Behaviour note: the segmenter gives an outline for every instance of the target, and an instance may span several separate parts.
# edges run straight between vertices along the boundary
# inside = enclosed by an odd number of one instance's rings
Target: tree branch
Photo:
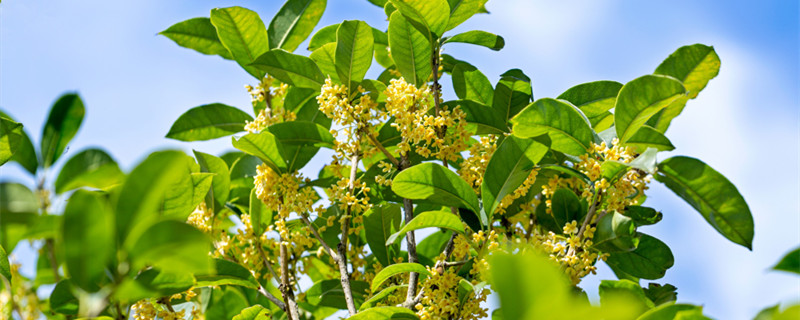
[[[338,247],[338,259],[336,259],[339,268],[341,285],[343,289],[348,310],[350,316],[354,315],[358,312],[355,307],[352,291],[350,284],[349,273],[347,269],[347,245],[351,211],[351,206],[348,205],[345,216],[341,222],[342,233],[342,237]],[[351,162],[351,169],[349,183],[350,194],[353,194],[355,189],[355,182],[357,171],[357,167],[359,159],[359,155],[357,151],[352,155]],[[360,139],[356,139],[356,143],[358,144]]]
[[[280,245],[281,269],[281,283],[280,288],[286,304],[287,314],[289,320],[299,320],[299,313],[292,288],[289,279],[289,268],[288,249],[286,244],[282,243]]]

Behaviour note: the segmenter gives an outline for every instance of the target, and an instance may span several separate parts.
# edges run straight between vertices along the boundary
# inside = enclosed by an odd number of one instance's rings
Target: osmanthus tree
[[[40,179],[36,193],[20,184],[0,184],[2,247],[11,252],[19,239],[45,239],[35,279],[24,279],[1,251],[0,270],[4,283],[3,314],[50,318],[103,317],[119,319],[321,319],[333,316],[372,319],[705,319],[699,306],[677,303],[675,286],[641,281],[661,279],[674,262],[668,245],[639,229],[659,222],[662,213],[645,205],[646,191],[653,177],[691,204],[723,237],[751,249],[754,223],[746,202],[731,182],[699,159],[679,156],[657,161],[658,152],[675,149],[665,134],[670,123],[719,71],[720,61],[713,47],[697,44],[679,48],[651,73],[628,82],[600,81],[577,85],[557,97],[533,99],[530,77],[517,68],[506,71],[495,84],[471,64],[440,52],[449,43],[468,43],[500,51],[504,38],[484,31],[451,31],[473,15],[485,12],[485,0],[369,0],[384,9],[389,26],[378,28],[358,20],[322,27],[308,41],[309,56],[291,53],[311,35],[327,5],[325,0],[288,0],[266,26],[257,13],[241,7],[212,9],[210,16],[181,21],[161,33],[181,46],[234,61],[256,79],[247,89],[252,98],[252,114],[218,102],[192,108],[176,120],[166,137],[184,142],[231,137],[235,151],[217,155],[200,152],[160,151],[149,155],[129,173],[123,175],[110,156],[94,148],[68,159],[55,182],[55,193],[68,198],[62,214],[50,215],[45,175],[35,168],[52,166],[80,125],[84,108],[75,94],[60,98],[52,110],[38,157],[18,122],[0,117],[0,163],[15,159]],[[600,283],[600,305],[591,305],[579,284],[602,260],[620,279]],[[39,285],[57,283],[46,302],[33,295]],[[485,302],[493,290],[498,293],[501,308],[489,311]],[[374,61],[384,70],[376,80],[364,78]],[[443,89],[454,90],[457,100],[443,101]],[[453,84],[439,81],[446,72]]]

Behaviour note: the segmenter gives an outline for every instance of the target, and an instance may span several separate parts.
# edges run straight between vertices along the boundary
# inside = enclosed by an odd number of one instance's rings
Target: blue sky
[[[658,64],[679,46],[696,43],[713,44],[722,61],[721,72],[673,124],[668,134],[677,149],[661,158],[676,154],[689,155],[704,160],[735,183],[751,207],[756,226],[753,252],[722,239],[691,207],[654,182],[647,204],[664,210],[664,221],[642,230],[667,242],[675,254],[675,265],[662,281],[678,286],[680,301],[705,304],[707,314],[722,319],[748,319],[763,307],[782,301],[800,300],[800,278],[767,270],[787,251],[800,244],[800,95],[800,38],[798,1],[591,1],[493,0],[486,6],[492,14],[476,16],[455,31],[481,29],[503,35],[507,46],[500,52],[455,43],[445,52],[477,65],[493,82],[507,69],[520,68],[533,79],[535,98],[554,97],[575,84],[606,79],[624,82],[653,71]],[[0,7],[0,107],[21,121],[37,143],[50,105],[62,92],[78,91],[86,102],[87,116],[68,154],[94,145],[107,149],[127,171],[150,151],[165,148],[195,149],[213,153],[231,149],[227,139],[198,143],[181,143],[163,138],[174,120],[189,108],[217,101],[249,110],[249,97],[242,86],[256,81],[231,62],[183,49],[156,33],[181,20],[208,15],[210,8],[240,5],[256,10],[266,22],[279,9],[280,1],[78,1],[6,0]],[[382,11],[363,0],[331,0],[318,28],[347,19],[361,19],[378,28],[387,26]],[[15,164],[0,168],[0,179],[32,183]],[[614,278],[604,266],[598,276],[587,278],[582,285],[595,294],[598,280]]]

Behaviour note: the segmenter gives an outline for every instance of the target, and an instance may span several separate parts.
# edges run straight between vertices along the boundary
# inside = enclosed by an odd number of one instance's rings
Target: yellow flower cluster
[[[495,213],[500,214],[505,213],[506,208],[512,204],[515,200],[526,195],[528,191],[535,181],[539,171],[539,168],[534,168],[529,174],[526,179],[516,190],[511,194],[506,195],[501,201],[497,208],[495,209]]]
[[[481,136],[479,142],[470,146],[468,150],[469,156],[464,158],[458,171],[459,176],[471,185],[476,193],[480,194],[480,190],[484,174],[489,161],[496,150],[497,146],[496,144],[498,137],[495,135]]]
[[[587,227],[582,236],[578,238],[578,221],[573,221],[563,226],[564,235],[557,235],[551,231],[544,235],[537,234],[534,238],[534,244],[550,256],[551,259],[561,264],[566,274],[571,280],[573,285],[580,283],[581,279],[587,275],[596,273],[596,269],[595,264],[599,258],[605,258],[600,256],[595,252],[589,249],[592,244],[592,239],[596,228],[591,226]]]
[[[286,121],[293,121],[296,117],[295,113],[284,108],[282,100],[288,89],[287,85],[282,83],[276,86],[274,77],[266,76],[255,88],[247,84],[245,87],[250,94],[254,106],[264,104],[258,114],[254,121],[246,123],[245,130],[250,133],[257,133],[273,124]]]
[[[474,320],[486,318],[488,309],[480,307],[480,304],[485,301],[489,293],[489,289],[483,289],[478,292],[471,294],[463,301],[459,300],[458,287],[459,281],[466,280],[457,275],[454,268],[447,268],[442,273],[438,272],[436,268],[428,267],[432,275],[422,285],[422,289],[424,293],[420,302],[415,307],[417,314],[421,320],[436,319],[457,319]]]
[[[618,161],[622,163],[630,163],[636,156],[634,152],[628,147],[622,147],[618,145],[618,140],[614,139],[612,143],[613,147],[609,148],[604,142],[598,145],[593,143],[591,152],[580,157],[581,161],[575,165],[575,168],[588,176],[594,183],[594,189],[598,192],[603,195],[606,211],[623,211],[628,206],[638,203],[638,198],[648,188],[647,185],[650,182],[651,176],[639,170],[631,168],[626,171],[621,178],[612,184],[604,178],[602,178],[602,161]],[[593,193],[590,186],[587,185],[583,187],[582,197],[591,199]]]
[[[27,282],[25,277],[19,273],[21,265],[15,261],[13,254],[9,256],[11,260],[9,265],[11,274],[10,282],[11,288],[5,288],[0,291],[0,316],[6,314],[12,314],[11,310],[5,309],[14,306],[19,315],[21,320],[32,320],[41,318],[41,314],[42,306],[34,288]],[[45,254],[43,246],[39,253],[40,255]]]
[[[325,82],[321,89],[321,93],[317,98],[320,110],[337,124],[345,127],[347,136],[350,136],[357,131],[363,133],[365,128],[370,127],[370,122],[379,118],[377,110],[377,103],[372,100],[369,95],[364,94],[366,90],[359,86],[356,91],[361,94],[357,103],[353,103],[355,98],[348,96],[348,88],[344,85],[335,85],[329,77]]]
[[[148,300],[140,300],[130,307],[134,313],[133,319],[138,320],[153,320],[157,319],[166,320],[175,320],[184,319],[185,315],[185,310],[181,310],[172,312],[164,308],[159,308],[159,310]]]
[[[460,157],[460,152],[467,150],[467,142],[471,134],[467,129],[466,115],[458,106],[451,110],[444,106],[437,116],[429,114],[431,107],[430,91],[426,88],[418,88],[401,78],[391,80],[390,84],[384,92],[386,96],[386,115],[394,118],[393,126],[399,131],[403,139],[398,145],[402,155],[410,151],[412,145],[416,145],[415,152],[426,158],[433,156],[437,159],[455,161]],[[445,134],[445,130],[449,130],[451,133]]]
[[[206,233],[211,233],[215,225],[214,216],[213,210],[207,207],[207,206],[204,200],[194,210],[187,219],[188,223],[194,226],[198,229]]]

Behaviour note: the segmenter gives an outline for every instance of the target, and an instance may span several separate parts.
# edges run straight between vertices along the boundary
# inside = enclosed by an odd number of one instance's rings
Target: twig
[[[325,249],[326,252],[335,260],[337,260],[337,254],[326,242],[320,235],[315,227],[311,223],[308,218],[305,214],[300,214],[301,219],[312,232],[312,233]]]
[[[445,261],[444,264],[445,267],[449,267],[460,266],[465,264],[469,262],[469,259],[465,259],[465,260],[450,262]]]
[[[375,147],[376,147],[391,161],[394,166],[400,168],[401,164],[375,137],[371,132],[366,134],[367,136]]]
[[[345,296],[346,303],[350,316],[354,315],[357,313],[350,284],[349,273],[347,269],[347,245],[351,212],[351,208],[349,205],[341,223],[342,233],[342,237],[338,247],[338,259],[336,259],[339,268],[341,285]],[[355,182],[357,171],[357,167],[359,159],[359,155],[356,151],[352,156],[351,161],[351,169],[349,183],[349,188],[351,195],[355,189]],[[356,139],[357,143],[361,139]]]
[[[280,278],[274,270],[270,262],[267,258],[267,256],[261,245],[260,240],[258,244],[259,245],[257,245],[261,255],[264,264],[274,279],[279,280]]]
[[[258,291],[260,293],[273,303],[279,307],[282,310],[286,311],[286,305],[281,300],[276,297],[271,293],[267,291],[266,290],[263,286],[259,286]]]
[[[289,279],[289,268],[288,249],[285,243],[281,243],[280,247],[281,267],[281,282],[280,289],[285,301],[287,310],[286,314],[290,320],[299,320],[299,313],[292,288]],[[283,239],[280,240],[283,242]]]

